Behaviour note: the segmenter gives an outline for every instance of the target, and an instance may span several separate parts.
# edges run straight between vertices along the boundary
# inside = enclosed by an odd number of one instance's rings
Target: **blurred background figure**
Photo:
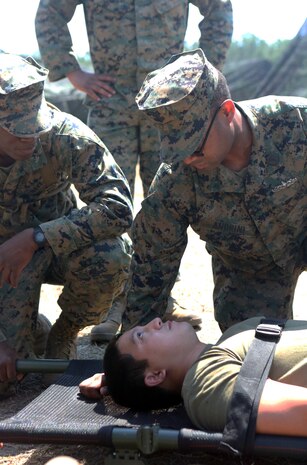
[[[88,124],[106,144],[126,175],[133,194],[136,164],[139,160],[141,177],[145,196],[160,162],[159,156],[160,144],[158,131],[145,122],[138,112],[134,99],[144,79],[148,73],[164,65],[165,61],[172,55],[183,51],[185,34],[188,20],[189,2],[185,0],[180,1],[142,0],[135,1],[59,0],[41,0],[38,7],[35,23],[36,33],[42,60],[50,72],[49,79],[54,82],[67,76],[73,86],[87,94],[86,103],[89,109]],[[208,58],[217,68],[222,69],[231,42],[233,25],[231,0],[195,0],[194,3],[204,17],[199,26],[201,34],[199,44]],[[74,15],[78,4],[83,4],[91,56],[94,72],[90,73],[83,70],[74,53],[72,39],[67,25]]]

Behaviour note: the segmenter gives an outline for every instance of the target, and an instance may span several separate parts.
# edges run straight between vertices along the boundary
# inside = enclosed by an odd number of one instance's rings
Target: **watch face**
[[[43,233],[41,232],[37,232],[35,238],[36,236],[36,241],[40,243],[44,242],[45,241],[45,237]]]
[[[36,244],[40,247],[43,247],[45,245],[46,241],[45,235],[44,235],[43,231],[39,229],[35,229],[34,232],[34,240]]]

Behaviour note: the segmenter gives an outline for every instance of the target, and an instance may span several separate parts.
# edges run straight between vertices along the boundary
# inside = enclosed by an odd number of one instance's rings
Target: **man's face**
[[[20,161],[30,159],[34,151],[37,141],[37,137],[21,138],[14,135],[2,128],[0,128],[0,157],[9,157],[15,161]]]
[[[233,110],[233,105],[229,103],[231,101],[226,101],[217,109],[217,111],[212,113],[209,128],[198,150],[191,155],[185,158],[183,162],[188,166],[195,168],[200,171],[210,171],[225,163],[231,151],[234,141],[233,128],[231,124],[232,120],[232,113],[229,112],[228,105]]]
[[[169,321],[162,323],[161,318],[156,318],[144,326],[138,326],[124,333],[117,342],[117,346],[121,354],[129,354],[137,360],[147,360],[150,368],[157,369],[165,368],[168,369],[176,369],[182,358],[187,352],[193,348],[198,341],[195,331],[189,323]]]

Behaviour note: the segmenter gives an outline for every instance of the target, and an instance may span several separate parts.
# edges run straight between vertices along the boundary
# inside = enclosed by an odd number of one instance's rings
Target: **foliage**
[[[289,44],[291,40],[279,40],[272,44],[270,44],[254,35],[250,34],[245,34],[240,41],[233,41],[227,55],[227,61],[233,63],[253,59],[262,59],[270,61],[273,64],[280,58]],[[185,50],[191,50],[198,47],[198,42],[190,45],[185,44]]]
[[[275,63],[282,55],[288,46],[291,40],[279,40],[272,44],[269,44],[263,40],[251,34],[246,34],[248,35],[244,35],[241,41],[233,41],[229,50],[228,55],[228,60],[232,62],[237,62],[243,60],[252,58],[269,60],[270,62]]]

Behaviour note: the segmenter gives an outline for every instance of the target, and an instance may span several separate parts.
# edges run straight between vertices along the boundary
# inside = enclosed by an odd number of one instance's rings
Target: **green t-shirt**
[[[244,321],[233,326],[226,331],[215,345],[204,351],[188,372],[185,377],[182,389],[182,395],[187,412],[192,422],[200,429],[222,431],[225,425],[228,405],[230,401],[236,379],[255,334],[255,330],[262,317],[256,317]],[[307,321],[292,320],[287,322],[280,340],[277,345],[271,369],[268,377],[279,382],[307,387]]]

